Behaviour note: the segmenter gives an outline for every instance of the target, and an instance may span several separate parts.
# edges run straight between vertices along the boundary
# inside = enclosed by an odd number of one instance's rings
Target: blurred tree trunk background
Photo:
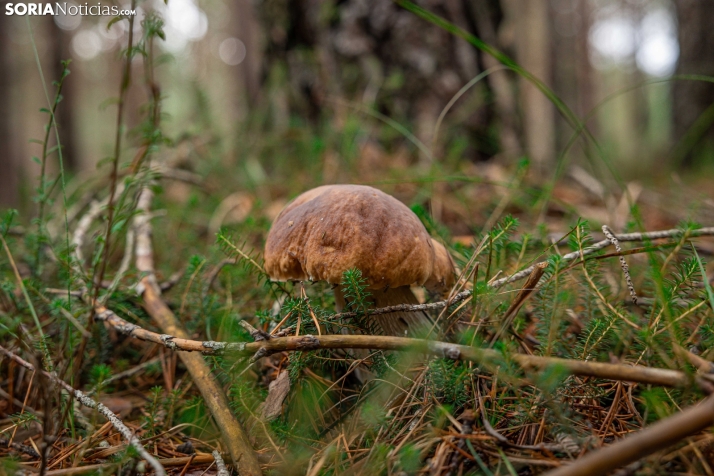
[[[515,25],[516,30],[523,33],[517,36],[515,58],[521,66],[552,88],[553,84],[550,78],[552,70],[552,50],[551,45],[553,40],[549,0],[532,0],[525,2],[517,0],[504,0]],[[554,106],[534,84],[520,80],[520,102],[522,111],[525,149],[532,160],[539,175],[545,176],[550,172],[555,153]]]
[[[62,92],[62,100],[56,112],[57,129],[61,144],[64,167],[71,172],[79,168],[78,153],[76,141],[75,116],[77,109],[75,102],[77,93],[76,80],[71,74],[64,81]],[[51,34],[51,78],[59,78],[63,69],[62,62],[71,58],[70,43],[71,35],[56,24],[50,16],[47,20]],[[57,135],[51,134],[52,144],[55,145]],[[71,72],[73,66],[71,62],[68,68]]]
[[[714,83],[699,81],[676,81],[673,86],[673,104],[674,136],[679,142],[674,159],[682,164],[691,166],[694,161],[708,156],[710,160],[714,149]],[[714,77],[714,2],[697,0],[676,0],[675,4],[679,23],[678,36],[680,51],[677,74],[704,75]]]
[[[478,49],[388,0],[247,0],[203,2],[183,0],[165,5],[158,1],[167,24],[167,42],[158,45],[169,59],[159,70],[170,134],[205,128],[218,138],[228,135],[224,164],[245,157],[240,131],[274,132],[284,141],[292,127],[320,135],[333,128],[339,135],[357,119],[363,129],[358,146],[378,147],[380,161],[405,156],[423,172],[436,160],[449,164],[491,161],[506,165],[528,156],[537,175],[547,178],[573,131],[540,91]],[[677,52],[670,56],[670,67],[653,72],[645,67],[645,36],[672,24],[671,38],[680,55],[676,73],[714,75],[714,0],[418,0],[420,6],[444,18],[507,54],[545,83],[581,118],[612,94],[649,78],[664,78],[673,73]],[[61,59],[73,59],[57,115],[65,168],[74,172],[91,167],[111,152],[121,48],[125,47],[126,35],[117,23],[109,33],[106,18],[84,17],[74,24],[47,17],[31,17],[37,48],[51,95]],[[587,123],[610,157],[631,176],[652,173],[652,164],[692,164],[696,157],[710,158],[714,149],[714,84],[698,81],[670,81],[635,89],[606,103]],[[30,204],[29,195],[34,188],[36,168],[30,160],[38,147],[27,140],[41,137],[47,117],[37,110],[46,106],[24,16],[0,18],[0,105],[6,113],[0,121],[0,204]],[[127,132],[139,124],[146,94],[140,84],[132,86],[127,99]],[[393,119],[422,141],[427,151],[414,149],[403,136],[382,123],[377,117]],[[446,115],[435,139],[436,123],[447,105],[474,77],[493,68],[493,72],[458,98]],[[651,60],[665,57],[658,38],[649,50]],[[184,31],[187,25],[200,26],[202,14],[208,25],[202,33]],[[581,162],[583,153],[576,146],[569,151],[568,161]],[[49,171],[57,173],[56,157],[52,158]],[[138,60],[133,71],[140,76],[142,66]],[[267,160],[254,152],[249,160]]]
[[[433,134],[438,117],[451,98],[468,82],[495,62],[468,43],[421,19],[391,2],[380,0],[350,0],[334,3],[311,0],[268,0],[260,4],[259,14],[266,37],[265,75],[273,81],[285,81],[289,86],[288,104],[279,106],[317,122],[323,110],[341,110],[340,100],[352,100],[403,123],[412,122],[416,136],[428,147],[432,146]],[[480,87],[476,87],[477,97],[474,104],[474,92],[467,93],[456,106],[469,102],[473,113],[463,118],[461,133],[467,136],[470,150],[464,154],[477,160],[489,159],[500,151],[499,136],[503,135],[510,152],[520,153],[517,135],[511,130],[518,127],[513,100],[504,98],[513,94],[513,74],[499,73],[488,78]],[[512,53],[513,44],[503,44],[498,34],[504,23],[504,10],[501,2],[493,0],[432,0],[423,6],[476,36],[492,39],[495,45]],[[543,0],[533,10],[547,6],[547,1]],[[539,47],[548,48],[546,40],[538,42]],[[541,68],[539,56],[532,64]],[[428,163],[428,157],[421,156],[420,161]]]
[[[19,200],[18,189],[20,175],[19,162],[16,150],[17,142],[13,136],[17,133],[13,126],[15,116],[9,113],[13,110],[11,100],[13,89],[13,68],[11,56],[12,49],[8,26],[9,18],[4,15],[0,15],[0,140],[0,205],[11,206],[16,206]]]

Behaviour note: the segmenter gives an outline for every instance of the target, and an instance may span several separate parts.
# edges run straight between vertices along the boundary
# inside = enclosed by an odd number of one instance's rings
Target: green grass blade
[[[709,301],[710,306],[714,311],[714,292],[707,276],[705,267],[696,250],[695,246],[692,243],[691,247],[698,263],[702,277],[704,285]]]

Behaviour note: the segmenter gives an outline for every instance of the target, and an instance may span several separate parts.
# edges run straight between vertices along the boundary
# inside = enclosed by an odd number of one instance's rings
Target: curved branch
[[[501,364],[505,361],[512,361],[524,369],[539,370],[550,367],[558,367],[569,374],[576,375],[677,387],[690,385],[694,380],[683,372],[674,370],[621,364],[614,364],[520,354],[504,355],[494,349],[486,349],[437,341],[389,336],[347,335],[334,335],[312,336],[286,337],[244,344],[242,352],[249,354],[258,352],[264,355],[282,351],[299,351],[321,349],[339,349],[343,348],[362,349],[376,349],[424,353],[456,360],[469,361],[486,364]]]
[[[156,476],[166,476],[166,472],[160,462],[145,449],[138,438],[134,434],[111,410],[101,403],[97,402],[79,390],[75,389],[52,373],[41,371],[44,376],[65,390],[74,397],[77,401],[83,405],[96,410],[106,418],[112,425],[127,441],[130,445],[134,447],[142,458],[149,463],[154,471]],[[0,345],[0,352],[10,359],[27,369],[33,372],[37,371],[33,365]]]
[[[106,322],[119,331],[139,339],[159,344],[176,351],[199,352],[207,354],[236,353],[240,355],[254,355],[253,359],[284,351],[305,351],[321,349],[375,349],[423,353],[453,359],[488,364],[497,364],[509,359],[524,369],[536,370],[551,367],[559,367],[568,374],[675,387],[684,387],[692,384],[696,380],[682,371],[623,364],[614,364],[520,354],[505,356],[497,351],[444,342],[392,336],[358,335],[327,335],[317,336],[309,335],[275,338],[248,343],[243,342],[233,343],[210,341],[198,341],[166,334],[158,334],[129,323],[104,307],[96,308],[97,318]]]
[[[714,235],[714,226],[695,230],[672,229],[640,233],[633,233],[614,235],[618,242],[631,242],[652,240],[682,236],[686,233],[689,237],[710,236]],[[464,301],[472,295],[472,290],[465,290],[446,300],[426,304],[410,305],[405,304],[369,310],[363,314],[367,315],[378,315],[399,312],[410,312],[436,310]],[[489,287],[498,288],[504,285],[527,278],[536,268],[544,266],[548,261],[542,261],[506,277],[490,282]],[[561,261],[565,262],[572,261],[583,256],[592,254],[612,245],[611,239],[605,239],[579,251],[572,252],[562,256]],[[355,318],[358,314],[354,312],[347,312],[329,316],[328,319],[345,318]]]
[[[690,237],[709,236],[714,235],[714,227],[707,227],[694,230],[685,230],[677,229],[663,230],[648,232],[623,234],[615,235],[616,241],[625,242],[646,241],[667,238],[678,237],[686,234]],[[580,251],[572,252],[562,256],[561,261],[571,261],[583,255],[588,255],[610,246],[613,243],[608,239],[604,239]],[[524,269],[512,275],[495,281],[490,284],[491,287],[497,288],[501,286],[527,277],[533,270],[537,264]]]
[[[137,285],[137,290],[143,298],[147,312],[164,332],[172,335],[159,335],[124,322],[127,326],[124,330],[133,336],[156,342],[156,338],[169,348],[177,348],[180,343],[195,342],[187,339],[188,334],[180,325],[179,321],[163,300],[154,273],[154,260],[151,236],[152,231],[148,213],[153,196],[151,189],[145,186],[140,193],[137,205],[138,215],[134,216],[135,244],[135,266],[144,276]],[[225,393],[206,362],[201,355],[184,353],[180,357],[196,386],[202,394],[203,398],[221,433],[236,468],[240,475],[255,476],[262,474],[259,462],[244,428],[232,413]],[[106,308],[102,308],[104,321],[111,323],[121,319]]]

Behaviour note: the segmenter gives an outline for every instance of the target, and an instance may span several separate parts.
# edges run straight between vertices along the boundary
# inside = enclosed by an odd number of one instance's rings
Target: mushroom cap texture
[[[265,268],[271,279],[278,281],[295,280],[325,281],[332,284],[340,284],[344,271],[354,268],[358,268],[372,289],[424,284],[434,272],[435,255],[434,244],[418,217],[407,207],[395,198],[369,186],[353,185],[327,185],[310,190],[299,196],[285,207],[274,221],[265,244]]]
[[[443,292],[451,288],[455,282],[455,268],[453,260],[450,254],[442,244],[432,239],[432,244],[434,249],[435,257],[432,273],[424,284],[425,287],[434,292]]]

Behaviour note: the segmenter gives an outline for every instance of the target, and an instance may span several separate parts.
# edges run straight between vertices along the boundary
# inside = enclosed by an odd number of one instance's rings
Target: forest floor
[[[48,206],[42,228],[8,212],[3,223],[0,302],[0,433],[1,473],[20,471],[59,475],[153,471],[196,475],[221,473],[224,462],[245,474],[536,474],[559,469],[568,474],[597,474],[597,464],[629,465],[626,474],[710,474],[714,465],[714,438],[705,428],[714,420],[711,350],[713,344],[711,266],[706,264],[714,253],[714,194],[706,181],[668,176],[663,183],[609,185],[578,167],[551,186],[531,183],[525,162],[510,165],[460,163],[449,171],[410,166],[407,158],[364,142],[349,165],[350,182],[376,185],[410,206],[434,238],[445,244],[457,266],[460,280],[442,297],[413,289],[439,326],[422,340],[369,336],[369,299],[351,301],[352,316],[336,315],[333,290],[321,283],[271,284],[262,267],[262,249],[271,222],[292,196],[321,182],[321,175],[238,186],[207,159],[203,141],[196,138],[157,156],[137,172],[122,167],[114,198],[110,200],[112,182],[104,173],[69,181],[65,199]],[[357,296],[368,291],[357,277],[345,274],[344,294]],[[327,150],[318,162],[304,164],[328,174],[335,157]],[[71,387],[103,405],[99,410],[83,407]],[[619,237],[618,250],[603,232],[603,224]],[[641,431],[659,420],[653,437]],[[357,325],[362,335],[344,336]],[[107,221],[115,224],[107,242]],[[223,347],[215,342],[250,343]],[[627,435],[645,436],[632,444]]]

